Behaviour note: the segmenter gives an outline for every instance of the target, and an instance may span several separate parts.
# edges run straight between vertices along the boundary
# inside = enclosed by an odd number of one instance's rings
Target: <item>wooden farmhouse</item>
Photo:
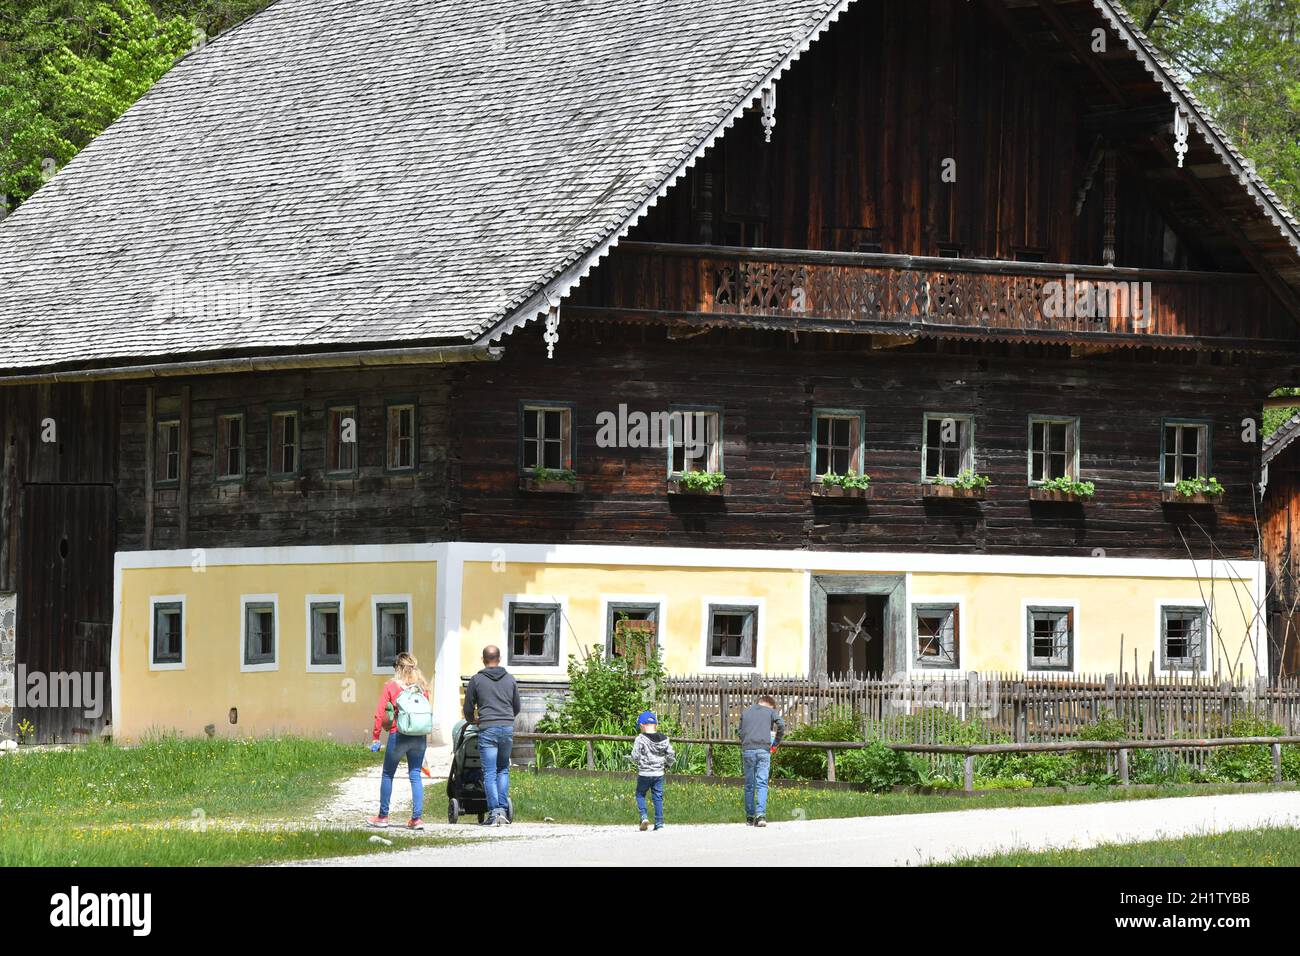
[[[449,727],[483,645],[500,644],[509,670],[536,684],[563,680],[570,654],[619,652],[623,621],[646,621],[671,673],[959,675],[1108,673],[1125,663],[1156,674],[1273,676],[1285,656],[1269,642],[1266,562],[1260,547],[1260,414],[1271,390],[1300,383],[1300,226],[1113,0],[619,0],[573,4],[282,0],[184,60],[0,227],[0,666],[14,673],[102,673],[112,694],[103,712],[5,703],[0,732],[30,718],[40,739],[137,738],[155,727],[233,735],[296,730],[360,739],[396,652],[410,648],[433,678],[438,719]]]

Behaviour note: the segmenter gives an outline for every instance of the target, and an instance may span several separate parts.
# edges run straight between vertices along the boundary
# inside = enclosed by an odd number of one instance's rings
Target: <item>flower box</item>
[[[985,496],[985,489],[976,487],[966,488],[944,483],[923,483],[922,488],[922,497],[967,500],[983,500]]]
[[[851,488],[838,485],[829,485],[819,482],[810,482],[810,495],[814,497],[852,499],[866,499],[872,497],[872,487],[858,488]]]
[[[669,481],[667,485],[667,493],[672,496],[695,497],[723,497],[730,493],[731,483],[727,480],[720,486],[712,490],[691,490],[678,481]]]
[[[1031,501],[1058,503],[1082,503],[1089,500],[1089,496],[1080,495],[1072,492],[1034,487],[1029,487],[1028,492],[1028,497]]]
[[[532,493],[553,494],[580,494],[583,490],[583,483],[575,481],[568,481],[555,479],[545,480],[524,477],[520,479],[519,486],[521,490]]]
[[[1222,496],[1202,493],[1191,495],[1183,495],[1173,489],[1163,489],[1161,493],[1162,502],[1168,504],[1195,506],[1214,506]]]

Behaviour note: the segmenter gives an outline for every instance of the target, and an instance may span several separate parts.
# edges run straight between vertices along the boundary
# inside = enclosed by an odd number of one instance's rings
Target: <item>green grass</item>
[[[1014,852],[968,858],[942,865],[950,866],[1051,867],[1232,867],[1300,866],[1300,829],[1268,828],[1145,842],[1134,844],[1106,844],[1091,848],[1032,852]]]
[[[0,865],[232,865],[381,851],[388,848],[370,841],[368,832],[313,828],[310,813],[331,794],[333,783],[379,760],[363,747],[310,739],[244,740],[164,736],[128,749],[101,742],[74,749],[33,752],[0,758]]]
[[[1145,790],[1123,791],[1101,789],[1078,791],[1045,788],[989,791],[976,797],[943,794],[869,793],[798,786],[773,787],[769,790],[768,817],[772,821],[940,812],[1005,807],[1070,805],[1100,802],[1219,794],[1238,791],[1230,787],[1172,785]],[[637,819],[633,777],[584,777],[522,771],[511,774],[510,792],[519,822],[541,822],[548,817],[558,823],[621,824]],[[670,780],[665,785],[665,821],[675,823],[724,823],[744,820],[740,787]],[[445,787],[438,785],[427,789],[426,800],[431,804],[425,816],[432,819],[446,802]]]

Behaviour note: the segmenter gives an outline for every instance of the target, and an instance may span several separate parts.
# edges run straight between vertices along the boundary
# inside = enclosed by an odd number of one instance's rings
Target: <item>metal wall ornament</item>
[[[776,89],[774,84],[764,89],[761,94],[762,116],[761,122],[765,133],[765,142],[771,142],[772,132],[776,124]]]
[[[1183,169],[1185,156],[1188,151],[1189,119],[1176,106],[1173,126],[1175,140],[1173,148],[1178,158],[1178,167]]]

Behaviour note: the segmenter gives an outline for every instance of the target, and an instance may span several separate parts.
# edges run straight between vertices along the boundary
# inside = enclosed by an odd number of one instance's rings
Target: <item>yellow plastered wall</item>
[[[435,562],[212,566],[199,574],[189,568],[122,569],[119,644],[119,713],[114,715],[114,733],[120,738],[135,739],[152,730],[176,730],[195,735],[211,724],[219,735],[246,735],[300,732],[358,742],[370,736],[375,705],[387,675],[373,673],[372,595],[410,595],[412,649],[432,682],[435,640],[437,566]],[[274,671],[241,672],[241,595],[274,594],[278,596],[279,666]],[[343,595],[344,672],[308,673],[307,600],[308,595]],[[185,595],[184,670],[150,670],[150,596]],[[237,708],[238,724],[229,723],[230,709]]]

